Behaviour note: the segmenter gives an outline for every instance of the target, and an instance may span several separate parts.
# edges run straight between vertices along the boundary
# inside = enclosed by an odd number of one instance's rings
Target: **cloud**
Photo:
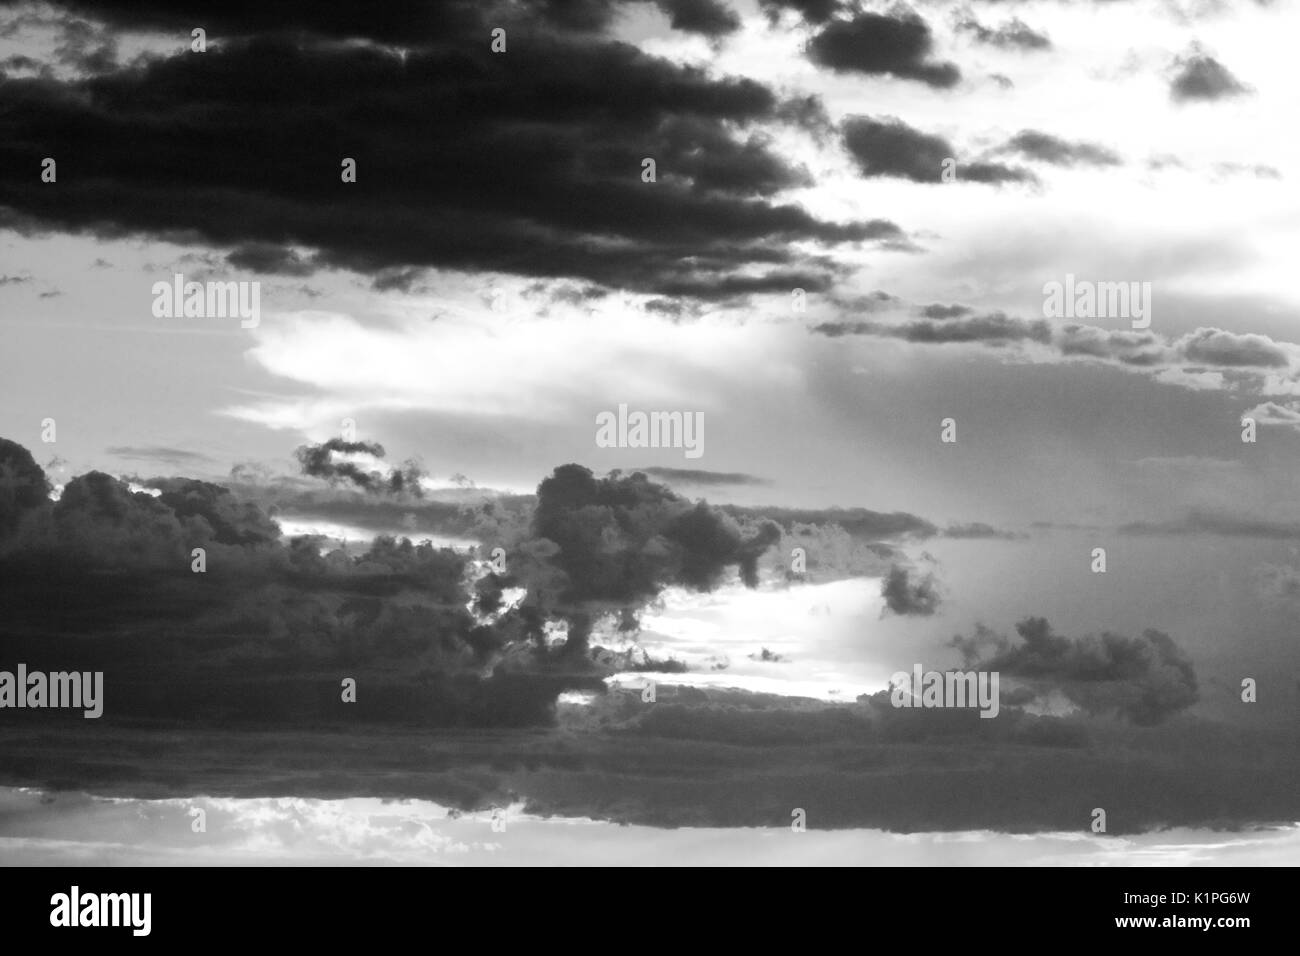
[[[910,342],[928,344],[963,343],[982,343],[994,345],[1025,341],[1044,343],[1051,342],[1052,328],[1046,320],[1025,320],[1008,317],[1003,313],[997,312],[975,317],[947,319],[940,321],[911,321],[900,323],[868,322],[840,322],[822,323],[812,328],[813,332],[832,337],[847,335],[866,335],[895,338]]]
[[[700,502],[694,504],[641,474],[595,477],[590,470],[572,463],[559,467],[538,486],[537,500],[528,537],[507,547],[514,554],[504,586],[520,585],[529,591],[519,616],[526,633],[538,638],[536,612],[563,618],[568,624],[565,655],[585,655],[594,620],[606,614],[620,613],[625,622],[666,587],[674,584],[705,592],[717,587],[728,567],[736,567],[746,586],[757,586],[757,559],[780,538],[780,527],[771,520],[746,521],[744,527],[728,513]]]
[[[311,275],[317,270],[317,266],[294,250],[270,243],[250,243],[231,251],[226,257],[226,261],[233,267],[256,273],[301,276]]]
[[[1221,162],[1213,165],[1212,170],[1215,176],[1221,178],[1242,175],[1250,176],[1259,179],[1279,180],[1283,178],[1281,172],[1275,167],[1264,164],[1252,164]]]
[[[1290,427],[1300,429],[1300,408],[1270,401],[1266,401],[1252,408],[1243,413],[1243,418],[1251,418],[1261,425]]]
[[[1121,164],[1121,159],[1114,151],[1098,145],[1084,142],[1072,142],[1037,130],[1022,130],[1001,147],[1001,151],[1018,153],[1026,158],[1060,166],[1088,165],[1093,166],[1113,166]]]
[[[599,33],[610,29],[626,0],[521,0],[516,4],[471,0],[443,0],[435,11],[419,0],[392,0],[383,18],[373,18],[373,11],[361,0],[272,8],[244,4],[217,11],[207,10],[199,0],[179,0],[175,4],[150,0],[137,4],[115,0],[99,3],[88,0],[61,0],[59,5],[94,20],[104,20],[122,29],[179,31],[188,35],[188,25],[204,21],[211,36],[242,38],[259,35],[300,35],[317,39],[348,40],[363,38],[394,44],[424,45],[465,32],[487,20],[510,26],[528,26],[540,32],[568,31],[582,33]],[[693,10],[683,10],[682,0],[654,0],[678,29],[709,34],[729,31],[733,16],[720,0],[701,0]],[[94,34],[88,22],[82,32]]]
[[[1277,341],[1265,335],[1202,326],[1175,339],[1146,330],[1113,330],[1075,323],[1060,325],[1041,319],[1030,320],[1011,317],[1001,312],[970,316],[971,309],[958,305],[934,305],[923,308],[921,314],[937,318],[905,321],[845,320],[822,322],[808,328],[813,333],[831,337],[862,336],[893,338],[921,345],[964,344],[990,348],[1019,347],[1020,360],[1049,364],[1065,360],[1091,359],[1152,376],[1158,381],[1187,388],[1242,392],[1289,394],[1300,388],[1300,344]],[[1270,400],[1248,413],[1262,424],[1300,425],[1300,413]]]
[[[895,177],[921,183],[941,184],[945,161],[955,160],[957,150],[943,138],[918,131],[894,117],[875,119],[863,116],[850,116],[842,123],[843,143],[865,177]],[[957,180],[986,183],[1031,182],[1036,178],[1028,171],[994,163],[972,162],[958,164]]]
[[[1047,35],[1033,29],[1018,18],[1011,19],[994,28],[985,26],[973,17],[966,17],[956,24],[956,31],[970,33],[978,42],[1005,49],[1032,50],[1048,50],[1053,45]]]
[[[1244,334],[1209,328],[1199,328],[1193,332],[1175,341],[1172,346],[1188,361],[1202,364],[1231,367],[1281,368],[1290,366],[1290,354],[1268,337],[1252,333]]]
[[[1170,85],[1170,94],[1172,101],[1180,103],[1195,101],[1212,101],[1244,95],[1252,91],[1224,66],[1213,57],[1196,48],[1190,53],[1178,57],[1174,64],[1176,71]]]
[[[360,454],[381,460],[385,455],[385,449],[377,443],[351,442],[333,437],[320,445],[302,445],[294,452],[303,474],[326,479],[331,482],[348,482],[365,491],[375,493],[386,492],[397,495],[406,493],[417,498],[424,494],[420,484],[423,473],[416,461],[407,461],[401,468],[389,469],[387,476],[376,470],[367,471],[354,461],[334,459],[336,454],[353,455]]]
[[[256,505],[238,500],[229,489],[210,482],[181,478],[157,480],[152,486],[161,491],[157,499],[158,503],[169,508],[182,521],[195,518],[201,518],[211,530],[211,539],[222,544],[240,546],[270,545],[279,541],[280,533],[277,524],[261,512]]]
[[[1054,634],[1045,618],[1030,617],[1015,625],[1022,643],[1014,643],[983,628],[970,638],[954,637],[950,644],[962,651],[966,666],[1017,678],[1040,693],[1055,687],[1090,714],[1117,714],[1139,725],[1156,725],[1199,699],[1195,671],[1189,656],[1165,633],[1148,628],[1138,639],[1112,633],[1071,638]]]
[[[881,594],[885,601],[885,609],[897,615],[910,616],[929,616],[935,613],[943,600],[934,574],[930,572],[914,576],[912,571],[895,563],[882,582]]]
[[[718,472],[696,469],[685,469],[665,467],[648,467],[634,470],[665,481],[697,485],[758,485],[767,484],[767,480],[745,473],[736,473]]]
[[[26,448],[9,440],[0,438],[0,538],[16,531],[23,520],[46,504],[49,488],[45,474]]]
[[[1166,345],[1152,333],[1140,331],[1122,330],[1107,330],[1092,326],[1069,324],[1062,327],[1057,343],[1063,356],[1087,356],[1115,361],[1125,365],[1148,367],[1168,361],[1170,353]]]
[[[882,513],[863,508],[798,509],[772,506],[743,507],[724,504],[723,510],[739,518],[772,520],[787,531],[798,525],[829,525],[841,528],[852,537],[872,541],[932,537],[938,533],[937,527],[924,519],[906,512]]]
[[[931,60],[932,36],[927,23],[913,12],[896,17],[872,13],[861,13],[853,19],[832,22],[809,42],[809,57],[813,62],[840,72],[853,72],[914,80],[936,88],[944,89],[954,87],[961,79],[961,72],[954,63]]]
[[[702,34],[711,37],[718,37],[731,34],[740,29],[740,18],[726,5],[716,0],[657,0],[657,5],[669,16],[671,26],[675,29]]]
[[[187,6],[96,7],[93,15],[136,28],[188,29],[201,19],[220,41],[201,56],[151,54],[133,65],[69,80],[0,80],[8,107],[0,121],[0,164],[26,162],[23,143],[46,142],[50,151],[95,151],[97,176],[70,179],[55,191],[9,177],[0,184],[0,203],[34,224],[103,236],[186,237],[229,249],[227,264],[252,271],[303,275],[314,269],[349,268],[375,277],[414,268],[512,273],[542,279],[569,277],[604,286],[717,300],[778,288],[826,289],[834,275],[823,256],[844,245],[905,240],[899,225],[882,219],[842,222],[820,219],[779,195],[808,181],[806,170],[784,159],[771,140],[775,126],[812,122],[805,100],[792,105],[754,79],[718,78],[590,32],[559,34],[551,26],[565,17],[603,28],[609,8],[526,4],[504,10],[454,1],[433,12],[403,4],[379,18],[355,5],[270,11],[247,6],[217,14]],[[486,40],[497,12],[513,38],[506,55],[493,55]],[[344,157],[357,160],[357,182],[339,181]],[[642,160],[657,163],[657,182],[642,182]],[[366,149],[364,144],[395,143],[401,149]]]
[[[936,304],[925,305],[921,313],[926,319],[949,319],[968,315],[974,310],[968,306],[957,304]]]
[[[529,500],[480,500],[461,510],[464,521],[496,536],[508,548],[509,574],[474,572],[467,554],[386,536],[376,537],[364,552],[324,551],[319,536],[282,540],[279,525],[257,504],[218,484],[178,477],[152,479],[154,493],[136,492],[111,475],[92,471],[69,480],[57,502],[48,501],[42,472],[20,445],[0,444],[0,591],[13,633],[41,640],[49,629],[105,636],[95,652],[118,662],[112,681],[126,697],[143,677],[138,674],[119,685],[127,661],[138,665],[157,686],[176,688],[177,700],[143,691],[121,712],[176,717],[210,714],[222,692],[240,693],[244,717],[272,717],[300,703],[308,720],[328,698],[317,685],[233,688],[247,682],[247,661],[275,659],[283,676],[332,663],[371,676],[399,660],[407,677],[373,689],[372,718],[464,722],[488,726],[546,721],[569,672],[586,688],[595,665],[586,656],[588,637],[600,617],[619,615],[624,627],[634,626],[636,612],[669,585],[711,591],[733,567],[748,586],[757,584],[757,561],[782,534],[771,520],[737,519],[702,502],[694,503],[641,475],[598,479],[580,465],[558,467]],[[333,454],[383,455],[378,445],[338,440],[303,448],[307,472],[373,490],[367,472],[352,473],[329,457]],[[543,633],[548,622],[566,625],[565,668],[549,662]],[[500,594],[508,586],[526,590],[522,602],[494,619],[476,619],[467,608],[502,612]],[[50,598],[76,581],[80,601],[65,614],[49,612]],[[208,662],[200,701],[185,701],[198,661]],[[206,549],[206,567],[198,574],[190,565],[194,547]],[[153,641],[168,642],[168,654],[149,656]],[[489,681],[481,681],[486,666],[506,669]]]

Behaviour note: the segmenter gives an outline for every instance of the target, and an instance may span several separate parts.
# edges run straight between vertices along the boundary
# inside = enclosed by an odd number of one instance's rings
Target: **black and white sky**
[[[10,648],[37,648],[46,630],[182,633],[227,672],[273,651],[245,630],[227,653],[204,644],[221,629],[264,628],[277,654],[300,636],[292,614],[250,625],[248,579],[294,591],[290,535],[350,538],[349,562],[380,532],[525,555],[531,577],[512,581],[554,629],[582,630],[581,651],[624,645],[685,667],[652,717],[598,693],[635,673],[628,660],[526,661],[518,633],[463,637],[482,675],[516,668],[508,698],[451,702],[435,720],[557,726],[589,747],[582,781],[551,771],[499,783],[540,811],[666,824],[761,825],[768,810],[823,802],[835,826],[1085,830],[1088,807],[1134,800],[1129,828],[1295,821],[1300,700],[1300,304],[1289,259],[1300,231],[1294,54],[1300,8],[1280,0],[916,0],[514,0],[510,2],[0,2],[0,436],[28,450],[50,484],[51,502],[9,507],[0,560],[28,569]],[[849,730],[809,701],[866,708],[896,670],[960,664],[962,649],[1026,680],[995,737],[963,725],[939,746],[1005,755],[1039,747],[982,811],[954,792],[922,804],[835,762]],[[677,508],[707,498],[697,525],[673,525],[675,563],[610,583],[596,554],[557,558],[540,543],[573,532],[570,493],[606,508]],[[627,733],[754,752],[726,786],[702,777],[697,794],[637,801],[589,768],[625,765]],[[393,588],[320,605],[340,629],[392,623],[382,667],[359,651],[302,646],[323,671],[331,652],[394,676],[452,665],[404,642],[427,568],[397,570]],[[620,405],[703,414],[704,451],[599,447],[595,418]],[[189,281],[260,282],[260,320],[156,317],[153,285],[180,272]],[[1048,315],[1046,284],[1079,280],[1150,284],[1149,319]],[[251,577],[214,585],[212,606],[157,578],[164,553],[188,553],[198,514],[214,550]],[[795,740],[826,756],[814,792],[800,797],[795,769],[764,804],[744,776]],[[94,582],[73,601],[35,583],[62,546],[131,583],[127,600]],[[915,733],[881,710],[868,722],[903,776]],[[138,689],[137,715],[184,721],[176,703]],[[589,487],[574,463],[595,474],[646,472],[650,485]],[[1065,753],[1078,806],[1044,783]],[[1121,786],[1118,753],[1137,753],[1147,775]],[[793,545],[809,550],[809,576],[787,575]],[[200,786],[193,767],[172,767],[178,793]],[[309,451],[348,431],[367,446]],[[1243,678],[1261,682],[1258,703],[1240,701]],[[383,482],[412,459],[406,491]],[[230,489],[233,505],[179,479]],[[80,606],[52,622],[41,601]],[[376,469],[381,489],[349,480]],[[400,696],[381,720],[406,718]],[[614,628],[625,609],[640,631]]]

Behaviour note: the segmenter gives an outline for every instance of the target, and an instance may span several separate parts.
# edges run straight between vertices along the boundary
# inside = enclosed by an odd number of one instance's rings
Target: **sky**
[[[1089,739],[1104,783],[1127,747],[1159,763],[1152,727],[1189,742],[1212,727],[1225,763],[1250,739],[1279,794],[1296,785],[1300,584],[1300,307],[1288,252],[1300,228],[1291,47],[1300,9],[1271,0],[973,0],[969,3],[844,0],[613,0],[281,5],[0,1],[0,438],[0,461],[48,485],[48,499],[0,499],[0,559],[22,569],[3,667],[66,625],[70,661],[110,633],[133,661],[178,632],[186,639],[153,677],[121,675],[123,706],[138,719],[226,721],[232,713],[209,700],[191,714],[149,681],[188,681],[214,667],[238,688],[251,661],[281,659],[314,678],[372,667],[375,680],[447,680],[453,704],[419,718],[471,727],[530,720],[598,742],[609,729],[609,689],[651,680],[706,693],[670,705],[740,713],[760,750],[768,710],[816,735],[807,705],[861,709],[911,665],[1001,667],[1019,724],[988,747],[1023,747],[1034,721],[1061,718]],[[682,448],[604,447],[596,421],[623,406],[702,419],[699,458]],[[1294,822],[1294,801],[1255,806],[1224,782],[1225,809],[1209,814],[1198,796],[1144,809],[1140,827]],[[159,314],[155,285],[257,282],[257,318]],[[1131,309],[1053,310],[1049,284],[1134,284]],[[619,817],[619,803],[565,801],[523,779],[510,784],[554,813]],[[460,559],[366,550],[379,533],[453,547]],[[512,570],[483,578],[518,591],[500,608],[472,605],[496,545]],[[519,713],[460,679],[528,681]],[[208,546],[216,573],[209,591],[185,577],[192,544]],[[304,690],[304,727],[330,720]],[[844,826],[892,825],[846,811]],[[306,533],[322,565],[292,549]],[[716,825],[757,825],[741,810]],[[410,719],[398,703],[373,720]]]

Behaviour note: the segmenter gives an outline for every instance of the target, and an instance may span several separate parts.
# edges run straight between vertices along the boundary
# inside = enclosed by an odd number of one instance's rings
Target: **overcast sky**
[[[1293,728],[1300,705],[1294,620],[1300,604],[1300,300],[1290,259],[1300,227],[1294,50],[1300,7],[1266,0],[979,0],[965,4],[765,0],[259,4],[0,2],[0,435],[28,448],[56,487],[93,468],[130,479],[298,476],[295,448],[339,436],[344,418],[396,460],[419,458],[434,488],[462,475],[482,488],[528,494],[557,466],[574,461],[598,473],[654,467],[681,494],[756,510],[855,508],[913,516],[931,531],[889,543],[911,575],[932,574],[942,600],[914,590],[892,605],[880,588],[885,566],[827,574],[810,590],[756,594],[735,581],[704,599],[679,588],[644,622],[646,647],[707,667],[724,649],[756,689],[864,694],[913,661],[955,662],[949,639],[1045,616],[1058,634],[1166,632],[1194,663],[1200,686],[1191,714],[1235,725]],[[620,406],[704,414],[704,451],[597,447],[595,416]],[[261,319],[156,317],[153,286],[179,272],[189,281],[260,281]],[[1149,327],[1126,315],[1045,315],[1045,284],[1081,280],[1150,284]],[[1254,709],[1238,700],[1243,676],[1271,680]],[[774,684],[758,644],[793,660]],[[1107,549],[1106,574],[1090,569],[1095,547]],[[1257,421],[1256,442],[1242,442],[1242,417]],[[57,161],[57,181],[41,181],[44,158]],[[356,182],[341,181],[343,159],[356,160]],[[494,28],[505,29],[505,52],[490,50]],[[206,30],[206,52],[190,49],[196,27]]]

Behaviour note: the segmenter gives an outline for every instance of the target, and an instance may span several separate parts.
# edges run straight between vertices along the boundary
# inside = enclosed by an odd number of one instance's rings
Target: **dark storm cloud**
[[[813,62],[839,72],[853,72],[914,80],[939,89],[951,88],[961,80],[961,73],[955,63],[931,60],[932,36],[927,23],[913,12],[896,17],[873,13],[862,13],[853,19],[832,22],[809,42],[808,53]]]
[[[985,26],[973,17],[967,17],[957,23],[956,29],[961,32],[968,32],[979,42],[998,47],[1025,50],[1043,50],[1050,49],[1052,45],[1047,35],[1033,29],[1016,17],[996,27]]]
[[[24,519],[44,506],[49,490],[44,471],[36,463],[29,451],[21,445],[0,437],[0,535],[12,534]]]
[[[544,688],[541,677],[468,683],[442,680],[407,686],[377,675],[361,685],[356,722],[325,734],[297,733],[287,739],[293,758],[276,762],[275,782],[282,791],[306,798],[419,797],[464,810],[480,810],[525,796],[531,813],[665,827],[788,827],[791,807],[800,806],[826,829],[865,827],[906,833],[943,831],[1066,832],[1087,826],[1089,806],[1123,807],[1107,821],[1113,835],[1182,826],[1238,827],[1295,819],[1297,758],[1295,733],[1173,720],[1150,728],[1086,717],[1036,717],[1005,705],[996,720],[981,720],[973,710],[895,708],[874,698],[841,705],[725,690],[659,685],[657,704],[646,707],[635,693],[599,694],[582,710],[613,733],[529,730],[524,733],[484,733],[456,715],[492,713],[497,727],[524,726],[550,706],[557,688]],[[0,783],[12,786],[76,787],[149,797],[238,796],[266,792],[265,761],[250,760],[249,735],[225,722],[160,753],[156,729],[106,724],[59,735],[47,724],[9,727]],[[281,695],[278,708],[261,710],[282,733],[287,717],[306,709],[327,714],[338,685],[296,676],[267,680]],[[185,688],[200,709],[237,689],[222,685],[207,692],[197,682]],[[426,726],[401,726],[400,713],[420,707]],[[465,688],[492,686],[492,708],[482,691],[474,701]],[[61,834],[56,820],[41,837]],[[132,686],[132,703],[148,693]]]
[[[1121,159],[1115,152],[1099,145],[1083,142],[1072,142],[1037,130],[1023,130],[1009,140],[1000,150],[1007,152],[1015,152],[1026,158],[1060,166],[1088,165],[1093,166],[1112,166],[1121,164]]]
[[[1194,51],[1177,59],[1175,63],[1177,72],[1171,81],[1170,96],[1176,102],[1201,101],[1213,101],[1242,95],[1252,91],[1213,57],[1200,51]]]
[[[669,16],[671,27],[687,32],[693,32],[712,37],[727,36],[740,28],[740,18],[727,5],[716,0],[658,0],[657,4],[663,12]]]
[[[528,596],[517,618],[523,633],[540,641],[538,614],[565,620],[569,626],[564,652],[569,657],[585,655],[592,627],[600,616],[619,614],[624,626],[633,627],[637,611],[671,584],[705,592],[719,585],[727,568],[736,567],[744,584],[756,587],[758,559],[780,538],[781,530],[772,520],[739,521],[724,510],[689,501],[640,473],[596,478],[589,469],[572,463],[558,468],[538,486],[537,501],[527,538],[506,546],[512,556],[510,576],[501,584],[518,583],[528,589]]]
[[[862,116],[847,117],[842,125],[844,144],[864,175],[870,177],[888,176],[902,178],[921,183],[942,183],[945,160],[956,160],[957,152],[951,144],[941,137],[916,130],[895,117],[873,118]],[[994,163],[978,162],[957,162],[955,180],[987,183],[1032,182],[1036,179],[1029,171]]]
[[[264,515],[255,504],[239,501],[229,489],[213,483],[183,478],[172,478],[156,482],[154,487],[162,492],[157,499],[158,503],[168,508],[182,521],[192,518],[201,518],[211,530],[211,539],[221,544],[247,546],[275,544],[280,534],[277,523]]]
[[[484,23],[506,27],[527,25],[539,29],[597,33],[608,29],[621,9],[637,5],[637,0],[519,0],[513,3],[486,0],[442,0],[434,5],[421,0],[389,0],[380,17],[366,0],[314,3],[267,4],[238,0],[213,7],[199,0],[179,0],[175,2],[115,0],[59,0],[58,6],[121,29],[173,31],[187,40],[193,25],[203,23],[211,39],[269,34],[310,35],[338,40],[365,38],[405,47],[450,40]],[[713,36],[729,34],[739,27],[739,20],[722,0],[653,0],[669,19],[673,28]],[[94,37],[92,25],[86,23],[79,34]]]
[[[935,613],[943,600],[935,575],[931,572],[919,574],[908,568],[894,564],[882,582],[881,593],[885,600],[885,610],[903,616],[929,616]]]
[[[830,223],[774,198],[780,190],[808,182],[807,172],[784,161],[754,125],[810,120],[806,102],[788,105],[755,80],[715,78],[596,35],[560,35],[529,18],[544,15],[526,6],[505,54],[489,51],[487,11],[468,5],[400,5],[380,18],[361,5],[322,9],[241,4],[221,12],[157,5],[106,7],[119,24],[188,27],[200,20],[231,35],[202,55],[184,52],[69,82],[5,79],[0,86],[7,108],[0,120],[0,203],[14,224],[116,235],[171,236],[231,247],[232,266],[300,274],[310,268],[346,267],[374,274],[415,267],[499,271],[541,278],[571,277],[613,287],[715,299],[781,287],[826,288],[832,278],[823,260],[795,247],[904,241],[899,226],[882,220]],[[61,161],[57,190],[29,175],[32,155],[52,155]],[[319,35],[367,37],[411,44],[402,54],[373,46],[318,41]],[[344,156],[357,160],[357,183],[339,181]],[[303,262],[276,250],[291,245],[318,250]],[[642,182],[642,159],[655,159],[657,182]]]
[[[1046,320],[1026,320],[1009,317],[999,311],[980,316],[932,321],[910,321],[899,323],[871,322],[829,322],[813,327],[813,332],[832,337],[847,335],[864,335],[895,338],[910,342],[928,344],[961,343],[983,343],[998,345],[1020,341],[1051,342],[1052,329]]]
[[[252,36],[269,33],[322,36],[337,40],[367,38],[380,41],[417,43],[451,36],[478,23],[478,18],[471,3],[451,1],[432,5],[416,0],[395,0],[385,5],[383,16],[376,16],[373,6],[364,0],[318,3],[264,4],[243,0],[212,6],[197,0],[144,0],[138,3],[127,0],[62,0],[56,6],[79,16],[123,30],[173,32],[187,47],[193,26],[203,24],[211,38]],[[589,9],[588,19],[608,16],[609,2],[588,2],[566,6]],[[544,21],[554,21],[552,3],[534,3]],[[18,7],[16,0],[2,0],[0,7]]]
[[[1189,740],[1186,723],[1140,728],[1085,716],[1035,718],[1008,702],[997,720],[980,720],[974,710],[897,710],[876,695],[841,704],[660,684],[657,705],[646,708],[635,694],[603,694],[598,671],[564,670],[559,659],[514,657],[481,676],[511,636],[509,630],[477,623],[465,609],[467,561],[452,552],[379,538],[363,556],[321,555],[313,539],[267,544],[268,519],[209,483],[163,478],[164,497],[134,494],[109,475],[74,478],[58,506],[45,498],[43,477],[23,448],[0,442],[0,503],[13,485],[35,489],[20,510],[27,550],[14,562],[9,531],[0,548],[0,592],[6,653],[33,666],[101,668],[112,691],[103,721],[62,734],[57,714],[35,710],[7,728],[1,784],[110,789],[119,796],[145,785],[149,796],[262,792],[271,760],[278,784],[301,796],[420,796],[467,809],[525,794],[536,812],[669,826],[763,826],[789,819],[789,807],[808,804],[825,827],[883,827],[893,830],[1070,828],[1079,825],[1078,791],[1085,788],[1094,804],[1125,806],[1116,833],[1156,826],[1294,819],[1295,736],[1197,725],[1195,760],[1169,762]],[[1151,723],[1183,707],[1195,680],[1177,650],[1161,635],[1069,641],[1034,629],[1019,649],[996,637],[982,645],[1024,682],[1061,687],[1086,710]],[[655,528],[703,559],[700,581],[734,541],[716,521],[676,518],[700,513],[636,482],[607,484],[610,500],[592,502],[569,480],[544,492],[565,527],[614,557],[603,580],[619,589],[640,579],[641,555],[664,556]],[[542,729],[557,721],[556,697],[569,688],[597,693],[591,708],[611,734]],[[210,545],[209,575],[190,574],[188,546],[197,539]],[[358,700],[339,717],[339,675],[358,678]],[[277,738],[251,760],[246,729],[274,729]],[[159,752],[156,735],[162,727],[195,745]],[[44,561],[37,543],[61,550],[59,560]],[[168,562],[151,568],[137,560],[142,551]],[[220,576],[223,563],[244,569],[234,581]],[[257,543],[220,545],[218,537]]]
[[[684,469],[665,467],[650,467],[636,470],[670,483],[675,482],[698,485],[757,485],[768,484],[766,480],[750,474],[719,472],[696,469]]]
[[[179,726],[207,722],[272,721],[282,728],[321,721],[337,701],[338,671],[345,668],[386,698],[363,719],[493,725],[544,722],[566,679],[559,675],[536,679],[526,674],[481,680],[476,675],[503,642],[501,636],[468,614],[467,558],[448,550],[380,537],[357,557],[338,550],[322,556],[319,538],[280,539],[279,528],[260,508],[220,485],[183,478],[157,479],[158,496],[134,492],[114,477],[93,471],[69,480],[58,502],[30,502],[16,527],[0,530],[0,602],[5,608],[6,649],[24,658],[71,655],[104,672],[106,683],[117,688],[113,716],[158,718]],[[198,574],[190,565],[195,547],[205,550],[206,567]],[[0,461],[22,461],[9,443],[0,443]]]
[[[315,719],[330,696],[272,684],[249,685],[248,658],[275,659],[279,672],[300,671],[332,662],[362,669],[400,661],[420,681],[387,688],[392,699],[376,719],[544,723],[563,682],[555,664],[589,675],[596,667],[586,654],[591,629],[602,616],[614,615],[633,628],[637,611],[669,585],[709,591],[734,567],[748,586],[757,584],[757,561],[782,534],[773,521],[735,518],[702,502],[691,502],[641,474],[598,479],[576,464],[557,468],[523,509],[480,499],[463,518],[507,547],[510,575],[488,574],[469,586],[467,555],[391,537],[378,536],[362,554],[323,550],[318,536],[282,540],[279,526],[262,508],[221,485],[185,478],[152,479],[157,494],[134,492],[120,479],[96,471],[72,478],[52,503],[42,471],[21,446],[0,440],[0,597],[9,633],[28,635],[37,649],[59,634],[104,636],[95,653],[119,662],[140,660],[155,685],[191,688],[198,664],[208,668],[201,678],[245,698],[247,717],[279,715],[283,694],[305,706],[298,719]],[[383,453],[377,446],[335,440],[302,457],[311,472],[340,477],[329,453]],[[123,711],[183,719],[194,716],[183,699],[166,702],[143,690]],[[525,601],[490,623],[467,612],[471,600],[483,612],[501,611],[501,590],[523,586]],[[552,620],[568,624],[568,639],[557,662],[545,647],[541,628]],[[508,647],[515,676],[480,682],[474,675]],[[51,611],[51,597],[74,585],[80,599],[62,610]],[[194,547],[207,550],[204,573],[190,569]],[[221,704],[205,691],[199,717]],[[430,688],[443,702],[429,709]],[[496,694],[512,681],[527,685]]]
[[[970,638],[954,637],[952,645],[962,651],[967,666],[1015,677],[1039,691],[1057,689],[1090,714],[1117,714],[1139,725],[1154,725],[1196,702],[1199,689],[1191,659],[1167,634],[1148,628],[1139,639],[1111,633],[1072,638],[1054,634],[1044,618],[1027,618],[1015,626],[1022,643],[1014,643],[983,628]]]

